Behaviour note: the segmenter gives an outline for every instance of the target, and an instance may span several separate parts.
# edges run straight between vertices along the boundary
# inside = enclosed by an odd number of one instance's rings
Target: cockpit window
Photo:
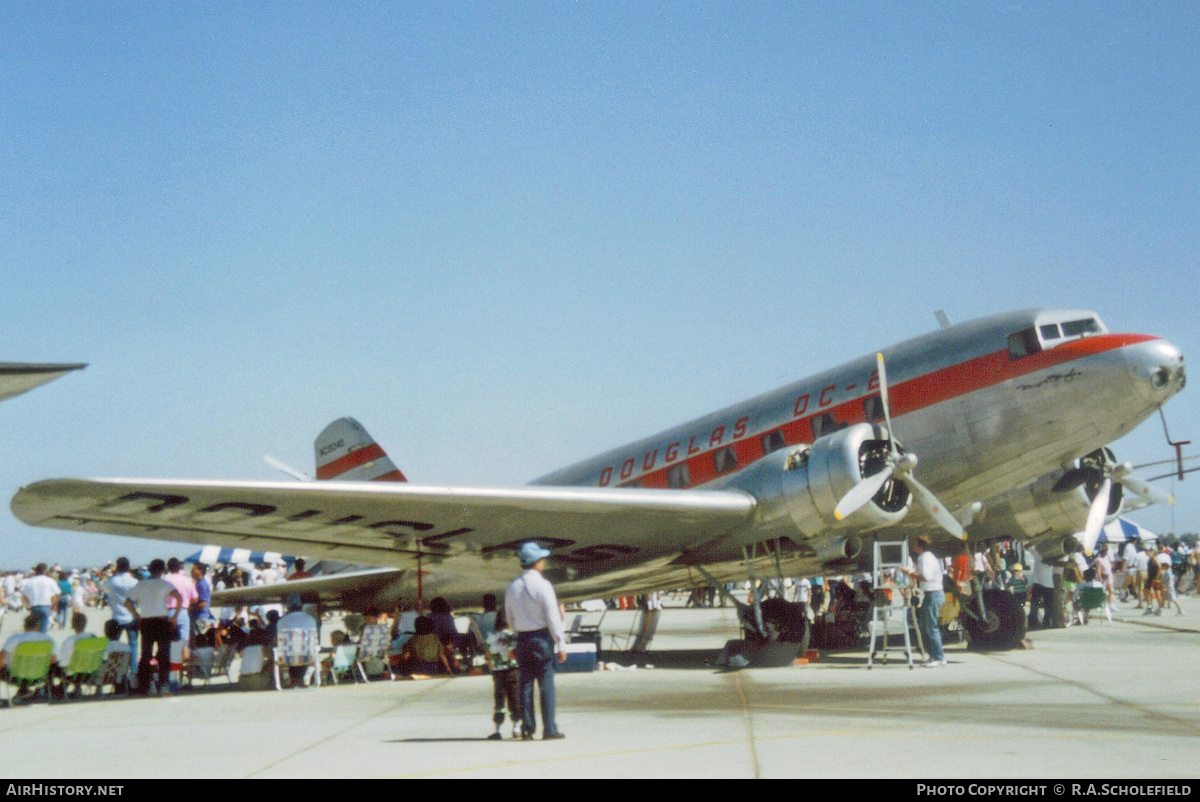
[[[1011,359],[1015,360],[1039,352],[1041,348],[1034,328],[1030,328],[1008,335],[1008,348]]]
[[[1100,333],[1099,323],[1093,318],[1078,320],[1062,323],[1063,336],[1069,337]]]
[[[1043,341],[1048,341],[1057,339],[1061,336],[1059,329],[1058,324],[1049,324],[1038,327]]]

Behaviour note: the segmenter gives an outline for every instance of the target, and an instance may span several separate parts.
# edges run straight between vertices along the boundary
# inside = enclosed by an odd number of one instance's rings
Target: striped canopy
[[[1157,535],[1149,530],[1126,518],[1121,517],[1104,526],[1097,542],[1121,543],[1128,541],[1157,541]]]
[[[209,565],[226,564],[238,565],[267,563],[274,564],[283,562],[290,566],[294,563],[296,557],[273,552],[252,551],[248,549],[232,549],[209,545],[188,557],[184,562],[202,562]]]

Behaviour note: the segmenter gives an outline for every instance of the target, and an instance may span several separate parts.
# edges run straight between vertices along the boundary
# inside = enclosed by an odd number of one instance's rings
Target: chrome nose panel
[[[1186,383],[1185,358],[1180,349],[1167,341],[1159,339],[1128,346],[1124,350],[1124,356],[1130,370],[1137,380],[1137,389],[1143,396],[1160,402],[1180,391]]]

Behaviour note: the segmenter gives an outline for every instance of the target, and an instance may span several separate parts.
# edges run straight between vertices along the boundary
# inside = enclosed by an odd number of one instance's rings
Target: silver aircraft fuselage
[[[884,349],[895,439],[919,458],[918,476],[953,511],[1015,489],[1130,432],[1185,385],[1184,356],[1173,344],[1152,335],[1108,333],[1093,312],[1039,308],[1001,314],[948,327]],[[740,489],[762,499],[761,474],[751,468],[777,451],[809,442],[849,424],[881,422],[879,377],[874,356],[867,356],[539,478],[534,484],[612,487]],[[904,525],[936,526],[926,516],[914,510]],[[808,559],[802,567],[819,573],[821,563]],[[1063,334],[1073,323],[1074,335]]]

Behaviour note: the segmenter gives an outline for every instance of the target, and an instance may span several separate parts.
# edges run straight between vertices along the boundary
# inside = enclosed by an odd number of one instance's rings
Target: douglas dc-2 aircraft
[[[868,567],[873,539],[898,540],[917,532],[930,533],[943,554],[960,546],[959,538],[1011,537],[1032,542],[1049,558],[1074,548],[1073,534],[1091,549],[1105,520],[1118,513],[1128,492],[1150,503],[1167,497],[1134,477],[1103,447],[1140,424],[1185,385],[1184,356],[1166,340],[1142,334],[1109,334],[1094,312],[1039,309],[1006,313],[943,328],[563,469],[518,489],[416,486],[397,482],[251,482],[111,479],[41,481],[20,490],[11,503],[16,517],[31,525],[277,551],[396,569],[402,572],[374,594],[407,602],[439,595],[456,605],[476,605],[482,593],[501,589],[515,573],[514,549],[531,538],[553,550],[551,577],[565,601],[745,579],[756,557],[783,575],[841,574]],[[995,608],[968,627],[984,644],[1013,645],[1023,634],[1023,616]],[[755,616],[742,616],[749,636],[767,638],[795,624],[793,610],[781,627],[756,604]],[[340,468],[375,460],[381,451],[348,451]]]

